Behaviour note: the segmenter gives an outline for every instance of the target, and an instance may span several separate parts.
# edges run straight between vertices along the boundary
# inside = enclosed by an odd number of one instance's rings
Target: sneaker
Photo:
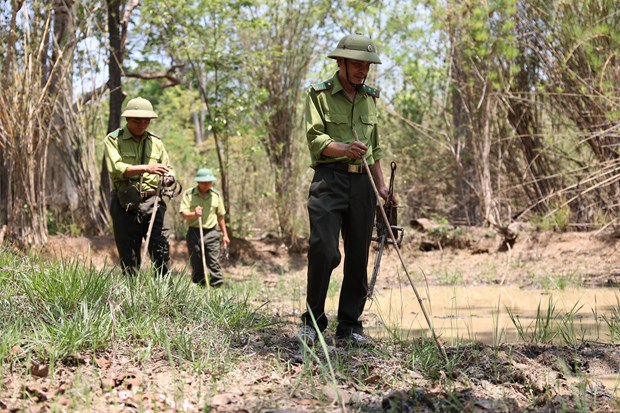
[[[315,329],[307,325],[303,325],[297,334],[297,338],[299,342],[303,345],[304,344],[310,347],[314,345],[316,341],[317,337],[317,333]]]
[[[337,341],[342,345],[346,345],[354,347],[369,347],[374,344],[371,338],[359,333],[354,332],[347,336],[341,336],[337,337]]]

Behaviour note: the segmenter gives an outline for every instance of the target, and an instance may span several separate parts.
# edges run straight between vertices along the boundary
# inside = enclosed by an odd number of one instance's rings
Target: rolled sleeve
[[[375,126],[371,137],[371,143],[373,148],[372,152],[372,156],[374,161],[378,161],[384,157],[383,151],[379,141],[379,135],[378,126]]]
[[[179,209],[179,213],[183,214],[185,212],[194,212],[191,208],[192,189],[188,189],[183,195],[181,200]]]
[[[131,165],[122,161],[122,158],[119,152],[118,147],[117,139],[107,136],[104,142],[104,149],[106,161],[106,165],[108,169],[110,175],[113,181],[118,181],[124,179],[123,175]]]
[[[222,197],[219,197],[218,207],[216,213],[217,215],[221,217],[226,215],[226,211],[224,205]]]
[[[312,165],[315,165],[322,152],[333,140],[330,136],[325,133],[325,126],[322,114],[319,110],[316,98],[312,91],[309,91],[306,98],[305,107],[306,136],[312,162]]]

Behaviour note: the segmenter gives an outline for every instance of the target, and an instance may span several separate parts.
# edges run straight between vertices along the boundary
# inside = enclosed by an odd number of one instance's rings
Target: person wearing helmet
[[[337,317],[336,341],[357,345],[366,345],[372,343],[363,333],[363,327],[360,320],[365,304],[368,289],[367,270],[368,259],[377,199],[361,159],[365,159],[380,196],[386,199],[388,190],[385,184],[379,160],[383,157],[378,134],[376,101],[379,96],[378,90],[365,84],[371,64],[380,64],[381,60],[372,41],[368,37],[358,34],[344,36],[328,57],[337,60],[338,70],[331,79],[308,88],[305,106],[305,130],[314,174],[307,203],[310,225],[307,278],[307,310],[302,316],[302,326],[296,337],[305,345],[313,345],[317,337],[316,327],[321,332],[327,328],[328,322],[324,309],[331,273],[340,264],[339,234],[342,233],[344,252],[344,276],[340,294]]]
[[[141,253],[142,243],[147,234],[156,198],[159,197],[148,246],[148,251],[157,273],[165,275],[169,272],[170,250],[168,235],[169,230],[164,226],[164,219],[166,204],[161,198],[160,179],[164,187],[175,183],[174,175],[167,152],[160,137],[148,130],[151,120],[158,117],[148,99],[138,98],[130,99],[122,115],[126,120],[126,125],[108,134],[104,140],[105,161],[113,184],[110,206],[115,240],[123,273],[127,275],[134,275],[141,265]]]
[[[195,179],[196,186],[186,190],[183,195],[179,212],[188,223],[188,228],[186,239],[192,272],[192,281],[200,285],[206,285],[205,270],[202,263],[202,254],[205,254],[205,261],[209,274],[209,284],[214,287],[220,287],[223,283],[219,259],[220,253],[220,239],[222,238],[225,248],[230,243],[225,222],[225,209],[222,196],[212,186],[216,179],[210,169],[202,168],[197,171]],[[200,222],[203,228],[201,240]]]

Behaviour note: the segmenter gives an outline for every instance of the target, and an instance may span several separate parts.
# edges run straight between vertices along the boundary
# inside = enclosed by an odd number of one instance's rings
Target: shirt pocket
[[[350,128],[350,121],[349,117],[345,114],[337,113],[325,113],[326,133],[328,135],[333,139],[339,142],[347,142],[345,137],[351,135]]]
[[[134,165],[138,163],[138,153],[135,147],[126,147],[121,149],[121,154],[122,162],[129,164]]]
[[[212,197],[210,204],[210,207],[212,211],[217,211],[219,205],[219,201],[217,197]]]
[[[161,155],[161,151],[151,142],[147,142],[146,153],[146,164],[150,164],[148,165],[160,163]]]
[[[377,124],[377,115],[361,115],[360,119],[362,126],[362,130],[363,134],[367,139],[370,143],[370,139]]]

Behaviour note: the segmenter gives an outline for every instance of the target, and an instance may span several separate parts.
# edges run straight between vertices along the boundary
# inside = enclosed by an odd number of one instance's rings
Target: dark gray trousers
[[[203,284],[206,282],[202,263],[201,244],[204,245],[206,266],[209,273],[209,279],[210,285],[215,286],[223,283],[223,278],[221,272],[221,268],[219,260],[220,256],[220,247],[221,233],[214,228],[203,230],[203,240],[200,239],[200,232],[199,228],[189,227],[186,238],[189,256],[192,269],[192,278],[195,283]]]

